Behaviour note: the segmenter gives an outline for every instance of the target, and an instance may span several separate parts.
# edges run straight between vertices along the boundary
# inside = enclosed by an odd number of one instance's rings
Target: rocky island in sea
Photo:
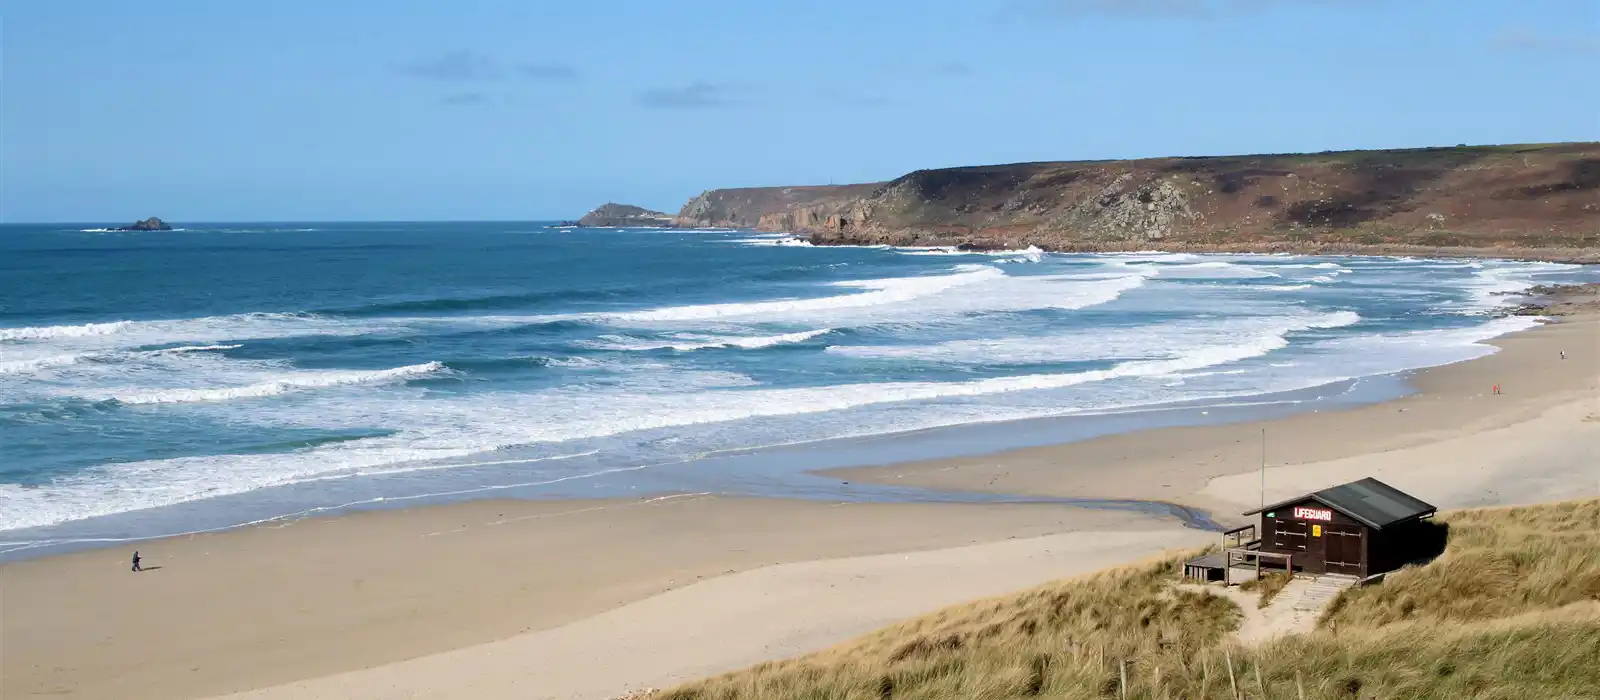
[[[158,217],[151,217],[144,220],[135,222],[133,225],[112,228],[111,231],[169,231],[173,228]]]
[[[676,226],[676,216],[631,205],[612,203],[607,203],[589,212],[576,222],[577,227],[597,227],[670,228]]]

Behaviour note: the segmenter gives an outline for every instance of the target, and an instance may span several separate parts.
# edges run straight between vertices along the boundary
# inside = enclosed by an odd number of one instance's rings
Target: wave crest
[[[206,402],[269,397],[296,391],[352,385],[382,384],[413,379],[444,371],[446,366],[437,360],[425,363],[383,370],[365,371],[333,371],[299,375],[244,386],[207,389],[172,389],[139,394],[112,396],[105,398],[126,405],[143,405]]]
[[[678,342],[650,341],[631,338],[627,336],[603,336],[600,342],[591,341],[584,344],[588,347],[604,350],[637,351],[664,350],[668,349],[681,352],[686,352],[704,349],[757,349],[799,343],[833,332],[830,328],[776,335],[750,337],[728,336],[707,337],[699,336],[682,339]]]

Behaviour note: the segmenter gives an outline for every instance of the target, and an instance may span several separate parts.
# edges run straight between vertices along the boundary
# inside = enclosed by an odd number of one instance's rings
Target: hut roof
[[[1379,480],[1369,477],[1287,500],[1244,513],[1250,515],[1287,506],[1309,499],[1317,501],[1370,527],[1380,529],[1399,523],[1424,517],[1436,512],[1436,508]]]

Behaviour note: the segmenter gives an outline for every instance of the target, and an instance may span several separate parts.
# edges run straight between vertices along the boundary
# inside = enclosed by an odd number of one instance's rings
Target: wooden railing
[[[1256,524],[1251,524],[1223,532],[1223,549],[1252,549],[1259,548],[1260,541]]]

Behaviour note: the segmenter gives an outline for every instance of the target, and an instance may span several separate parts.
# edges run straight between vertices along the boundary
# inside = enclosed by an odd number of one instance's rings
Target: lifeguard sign
[[[1302,520],[1312,520],[1330,522],[1332,521],[1332,510],[1306,507],[1295,507],[1293,510],[1293,517]]]

